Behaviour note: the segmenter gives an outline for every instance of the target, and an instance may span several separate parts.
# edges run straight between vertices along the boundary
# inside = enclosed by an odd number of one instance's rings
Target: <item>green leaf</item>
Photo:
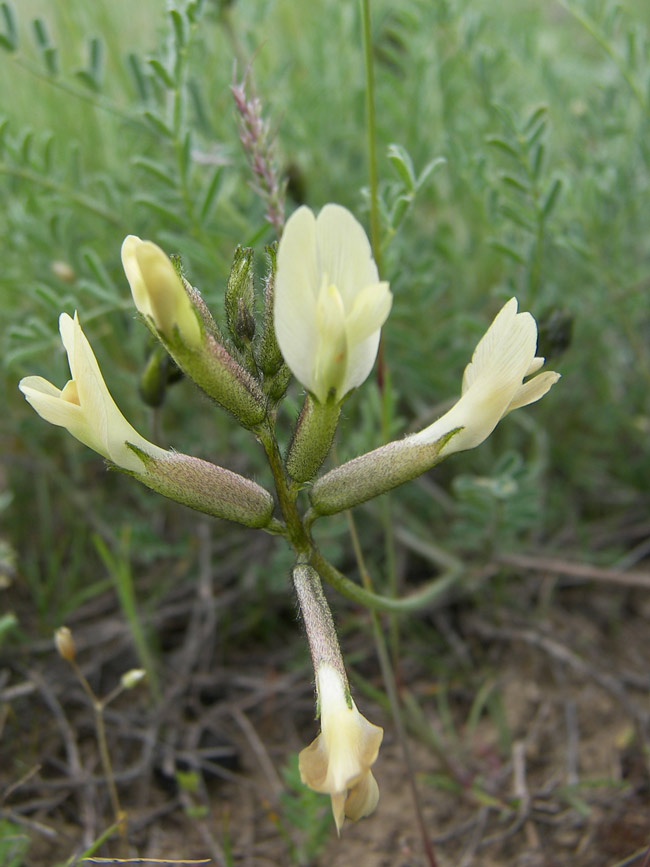
[[[517,191],[526,195],[530,194],[530,189],[527,184],[526,184],[514,176],[507,174],[501,174],[501,180],[504,184]]]
[[[486,143],[491,146],[499,150],[518,161],[520,160],[520,155],[516,148],[503,138],[499,136],[491,135],[486,138]]]
[[[493,103],[492,106],[493,110],[498,114],[503,124],[512,134],[516,134],[516,126],[513,115],[510,110],[503,105],[498,103]]]
[[[89,41],[89,69],[90,73],[96,82],[98,87],[101,83],[103,75],[104,45],[101,39],[94,37]]]
[[[175,172],[172,171],[169,166],[143,156],[137,156],[132,159],[132,165],[137,168],[141,169],[171,188],[176,188]]]
[[[134,204],[142,205],[156,214],[178,224],[184,224],[185,219],[183,214],[176,211],[160,202],[146,195],[142,195],[134,198]]]
[[[517,209],[506,203],[500,205],[499,209],[502,214],[516,224],[530,232],[534,231],[534,220]]]
[[[165,137],[172,139],[174,138],[174,132],[159,115],[146,109],[143,113],[144,117],[155,130]]]
[[[545,152],[545,148],[543,143],[541,143],[536,150],[532,159],[532,169],[533,175],[536,180],[539,180],[543,168]]]
[[[533,127],[543,118],[548,114],[548,106],[544,105],[541,105],[532,111],[523,128],[524,134],[528,134]]]
[[[12,6],[6,2],[0,3],[0,10],[4,19],[6,33],[1,35],[1,43],[6,50],[15,51],[18,46],[18,31]]]
[[[403,220],[413,200],[413,195],[401,195],[396,200],[391,211],[390,222],[392,228],[397,229]]]
[[[50,133],[45,140],[43,148],[43,160],[42,165],[44,174],[50,174],[53,166],[53,158],[55,142],[55,137],[53,133]]]
[[[19,149],[20,157],[23,163],[28,164],[30,163],[31,159],[34,140],[34,134],[33,130],[26,130],[24,133],[20,142]]]
[[[441,156],[432,159],[425,165],[417,179],[416,188],[419,191],[432,176],[443,166],[447,164],[447,159]]]
[[[200,211],[200,221],[204,222],[208,215],[215,199],[220,189],[220,183],[223,172],[223,166],[217,166],[214,171],[211,179],[207,187]]]
[[[38,47],[45,50],[51,43],[45,22],[40,18],[35,18],[32,23],[35,39]]]
[[[500,241],[494,240],[489,240],[488,243],[491,248],[507,256],[517,263],[523,265],[527,263],[525,257],[512,247]]]
[[[58,55],[57,50],[54,46],[49,46],[43,50],[43,56],[47,70],[52,76],[56,76],[59,70],[58,63]]]
[[[82,259],[99,284],[111,290],[113,299],[117,293],[117,287],[106,269],[100,257],[93,248],[88,247],[83,249],[82,254]]]
[[[134,53],[127,54],[127,64],[133,78],[139,98],[144,101],[148,98],[149,92],[148,83],[142,69],[142,65],[139,57]]]
[[[526,145],[528,150],[532,149],[539,140],[546,130],[547,124],[546,118],[542,118],[535,127],[534,126],[526,136]]]
[[[192,159],[192,152],[191,148],[192,138],[191,130],[189,128],[184,135],[181,153],[181,165],[184,178],[189,175]]]
[[[176,45],[178,49],[182,49],[186,42],[184,22],[182,17],[178,10],[174,9],[170,9],[170,16],[174,31]]]
[[[410,191],[414,191],[416,183],[416,178],[411,157],[404,147],[401,144],[391,143],[388,148],[387,154],[390,161],[396,170],[406,187]]]
[[[75,71],[74,76],[80,81],[89,89],[95,92],[99,92],[100,87],[98,82],[92,74],[88,70],[83,69]]]
[[[558,198],[562,189],[563,185],[562,179],[556,178],[545,198],[542,205],[542,214],[544,221],[548,218],[557,204]]]
[[[162,63],[157,58],[148,58],[148,64],[166,88],[175,89],[175,82],[172,75]]]

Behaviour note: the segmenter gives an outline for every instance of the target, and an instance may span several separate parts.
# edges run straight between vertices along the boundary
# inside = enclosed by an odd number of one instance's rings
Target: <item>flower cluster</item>
[[[478,344],[464,373],[460,398],[448,412],[423,430],[375,449],[316,477],[330,448],[344,400],[367,378],[375,362],[382,328],[393,302],[388,283],[380,279],[365,230],[346,208],[329,203],[316,215],[302,206],[287,221],[265,287],[261,328],[256,320],[251,250],[237,249],[226,292],[226,316],[229,336],[224,337],[198,291],[180,275],[166,254],[156,245],[129,234],[122,245],[122,261],[135,304],[143,321],[185,376],[253,433],[266,450],[278,498],[252,480],[210,462],[150,443],[133,428],[114,403],[76,314],[60,316],[60,336],[67,353],[71,377],[62,390],[40,376],[26,376],[18,386],[37,413],[52,424],[61,426],[116,467],[158,492],[199,511],[286,536],[298,555],[293,577],[313,661],[321,729],[315,740],[299,754],[301,780],[315,791],[329,794],[338,832],[346,819],[356,820],[375,811],[380,793],[372,770],[384,732],[361,715],[351,695],[333,621],[314,562],[321,562],[308,528],[315,517],[341,512],[418,476],[451,454],[480,445],[507,413],[541,399],[559,378],[557,372],[539,372],[545,360],[537,355],[537,325],[529,313],[519,313],[516,298],[507,302]],[[305,401],[283,460],[275,436],[274,419],[292,373],[306,390]],[[310,482],[307,512],[300,514],[297,501],[305,484]],[[75,652],[60,644],[62,653]]]

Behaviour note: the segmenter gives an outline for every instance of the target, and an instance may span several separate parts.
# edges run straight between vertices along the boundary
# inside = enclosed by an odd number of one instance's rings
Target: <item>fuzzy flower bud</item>
[[[172,341],[177,333],[182,341],[189,347],[198,348],[202,342],[201,329],[198,318],[181,279],[169,258],[161,248],[149,241],[143,241],[135,235],[129,235],[123,241],[121,253],[123,266],[130,285],[134,301],[138,310],[155,329],[168,340]]]
[[[323,404],[330,397],[339,402],[366,379],[374,363],[378,348],[381,328],[389,313],[392,301],[388,283],[380,282],[368,239],[363,228],[348,210],[338,205],[327,204],[317,217],[305,206],[299,208],[287,222],[278,247],[274,318],[277,341],[287,364],[301,384]]]
[[[182,371],[210,396],[239,419],[244,426],[253,427],[266,416],[266,400],[257,382],[230,354],[221,343],[216,329],[211,327],[211,318],[197,292],[183,282],[165,253],[153,243],[128,235],[122,246],[122,261],[135,303],[150,328],[156,335]]]
[[[319,515],[333,514],[377,496],[421,474],[452,453],[473,448],[485,440],[504,416],[514,409],[528,405],[542,398],[561,376],[551,370],[532,377],[543,366],[544,358],[536,357],[537,325],[530,313],[517,313],[517,301],[514,297],[503,307],[477,346],[463,376],[461,397],[447,413],[427,428],[400,441],[392,442],[336,468],[315,482],[310,494],[313,507]]]

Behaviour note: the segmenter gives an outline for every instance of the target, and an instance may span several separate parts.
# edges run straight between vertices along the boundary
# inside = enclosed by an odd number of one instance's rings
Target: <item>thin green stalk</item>
[[[370,241],[380,277],[382,272],[382,255],[380,231],[375,96],[375,86],[370,5],[370,0],[361,0],[365,77],[367,141],[369,170],[370,208]],[[384,499],[381,515],[384,542],[387,583],[390,595],[397,598],[397,579],[393,527],[390,511],[390,499],[388,494]],[[389,442],[392,419],[390,409],[392,396],[390,378],[386,363],[383,338],[382,334],[377,359],[377,376],[382,402],[382,437],[384,442]],[[395,665],[399,657],[399,626],[395,618],[391,618],[390,626],[392,658]]]
[[[117,822],[109,826],[99,837],[98,836],[84,852],[77,856],[72,856],[66,863],[66,867],[73,867],[91,858],[100,847],[105,842],[121,827],[122,822]]]
[[[370,0],[361,0],[361,4],[366,85],[366,104],[367,138],[369,165],[370,211],[370,239],[374,257],[380,275],[382,270],[378,191],[378,178],[376,136],[375,98],[373,57],[372,50],[372,38],[370,8]]]
[[[125,824],[126,814],[121,807],[111,763],[106,734],[103,714],[106,703],[97,697],[85,676],[79,667],[75,659],[67,659],[73,669],[80,683],[91,703],[94,711],[96,735],[102,766],[108,789],[115,823],[109,830],[111,834],[114,828],[118,829],[122,838],[122,846],[126,850],[126,829]]]
[[[403,597],[395,598],[376,593],[360,586],[346,577],[325,558],[317,548],[310,553],[310,562],[327,582],[339,592],[354,602],[374,611],[397,614],[409,614],[426,607],[433,608],[449,589],[457,584],[462,574],[462,565],[458,564],[424,585],[418,590]]]
[[[120,555],[113,555],[101,538],[95,536],[94,541],[96,548],[115,584],[122,609],[126,616],[133,641],[140,664],[147,673],[147,681],[152,697],[156,702],[160,700],[162,694],[152,653],[140,620],[137,608],[135,592],[128,554],[128,534],[122,534]]]
[[[286,524],[285,533],[301,561],[306,561],[312,548],[312,543],[305,525],[296,507],[297,489],[292,488],[287,476],[277,442],[271,420],[267,419],[255,432],[265,450],[274,480],[281,512]]]

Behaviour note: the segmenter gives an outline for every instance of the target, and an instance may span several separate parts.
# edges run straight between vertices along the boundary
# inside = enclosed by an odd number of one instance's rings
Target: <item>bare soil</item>
[[[413,768],[426,829],[440,867],[647,867],[650,862],[650,780],[647,737],[650,708],[650,595],[640,579],[575,576],[572,567],[547,569],[511,570],[498,592],[475,593],[402,623],[399,680]],[[119,696],[105,711],[107,738],[120,800],[128,815],[125,841],[115,833],[93,855],[106,858],[210,859],[213,864],[343,867],[415,867],[427,864],[403,754],[387,705],[375,702],[383,693],[366,614],[336,599],[334,603],[361,712],[386,730],[375,771],[382,797],[374,816],[345,826],[339,840],[329,817],[328,798],[304,793],[296,777],[295,754],[317,734],[308,658],[291,598],[272,594],[251,621],[234,567],[231,576],[204,571],[197,584],[182,583],[148,620],[159,644],[162,696],[154,704],[143,687]],[[25,642],[0,661],[0,698],[2,802],[4,865],[11,865],[12,835],[31,841],[23,865],[53,867],[79,855],[112,824],[111,804],[97,746],[92,709],[74,674],[45,638]],[[77,612],[72,623],[79,664],[98,695],[109,694],[124,670],[137,665],[129,632],[109,592]],[[14,608],[27,604],[16,587],[7,590]]]

